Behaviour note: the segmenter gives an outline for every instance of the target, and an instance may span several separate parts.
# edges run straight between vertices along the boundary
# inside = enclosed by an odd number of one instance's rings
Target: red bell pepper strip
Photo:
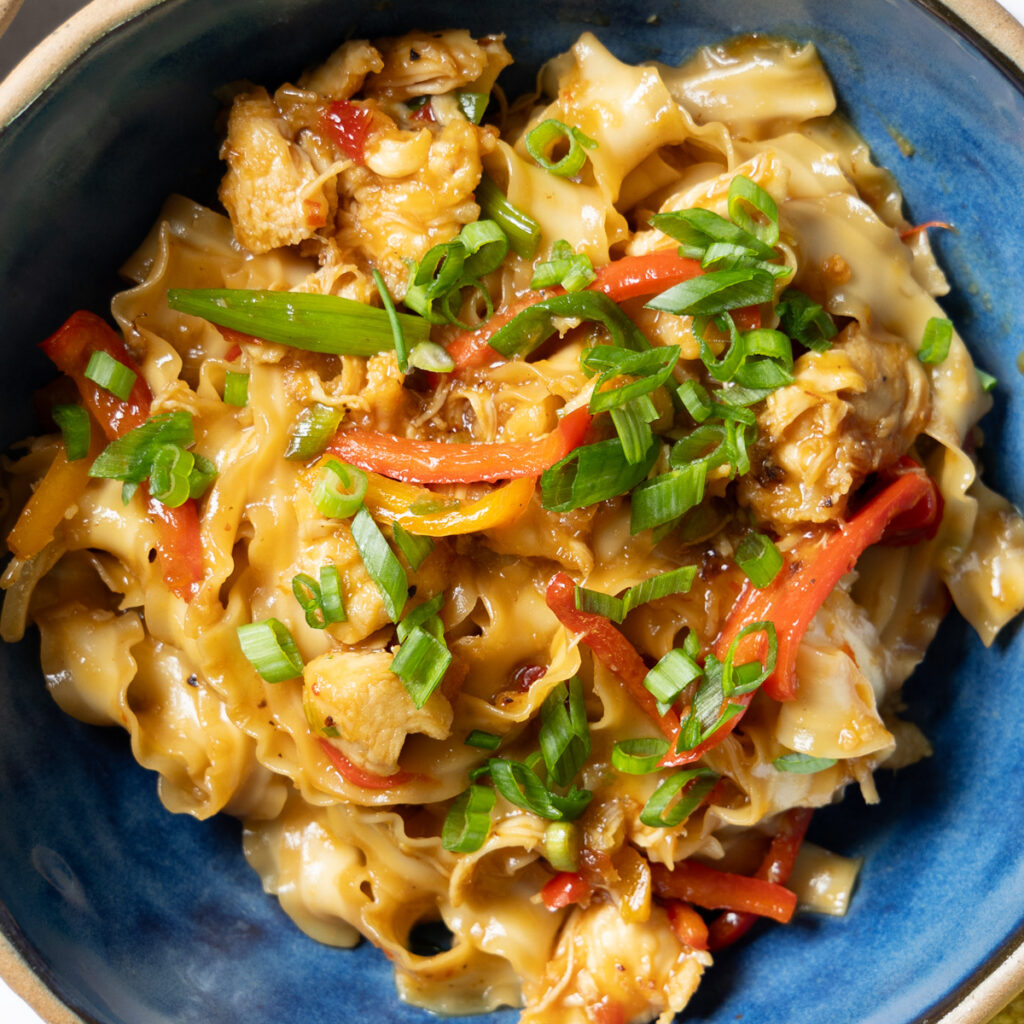
[[[602,292],[616,302],[644,295],[654,294],[704,273],[698,261],[680,256],[673,249],[654,252],[641,256],[624,257],[598,268],[595,279],[587,288]],[[561,288],[539,290],[529,293],[494,316],[479,328],[460,334],[446,347],[457,369],[482,366],[504,357],[489,347],[489,340],[495,332],[528,307],[562,292]]]
[[[393,788],[421,778],[413,773],[400,771],[388,776],[384,776],[364,770],[356,765],[326,739],[318,737],[318,742],[332,765],[345,780],[358,787],[374,790],[384,790]]]
[[[551,433],[535,441],[516,443],[454,443],[406,438],[364,429],[347,429],[338,431],[327,446],[328,451],[353,465],[394,479],[412,483],[463,483],[488,482],[538,476],[581,444],[592,419],[586,408],[581,407],[566,415]]]
[[[322,117],[321,126],[324,131],[349,158],[360,164],[365,162],[365,145],[372,128],[373,114],[371,108],[358,106],[346,100],[339,100],[331,103]]]
[[[783,814],[777,831],[755,876],[765,881],[783,885],[788,881],[814,811],[809,808],[793,808]],[[716,951],[737,941],[753,926],[757,919],[756,914],[729,910],[712,921],[707,932],[707,948]]]
[[[735,910],[770,918],[785,923],[790,920],[796,908],[796,894],[781,885],[756,878],[725,872],[692,860],[679,862],[672,870],[661,864],[651,864],[652,880],[655,892],[661,898],[682,900],[709,909]]]
[[[560,872],[551,878],[541,890],[541,897],[546,906],[551,910],[560,909],[572,904],[581,902],[587,899],[591,893],[591,886],[579,872]]]
[[[906,523],[914,521],[918,540],[935,530],[943,508],[934,483],[912,460],[904,460],[896,468],[904,471],[874,495],[836,532],[803,541],[788,554],[786,563],[769,586],[761,590],[746,581],[713,647],[715,655],[723,661],[735,639],[747,624],[770,620],[775,626],[778,642],[775,670],[762,687],[774,700],[792,700],[797,695],[796,662],[799,645],[813,617],[842,577],[854,568],[860,555],[870,546],[886,539],[890,524],[900,525],[900,543],[910,542]],[[697,747],[679,752],[670,752],[661,763],[663,767],[676,767],[694,762],[719,743],[736,727],[743,715],[742,709]],[[734,656],[734,664],[765,657],[767,641],[764,633],[752,633],[740,641]],[[729,702],[745,709],[753,698],[753,693],[728,697]]]
[[[56,333],[41,343],[41,348],[58,368],[74,380],[84,402],[110,441],[144,423],[150,412],[152,395],[122,339],[102,318],[88,311],[74,312]],[[201,541],[197,507],[194,500],[189,499],[179,507],[171,508],[152,498],[145,484],[142,490],[145,496],[147,510],[157,527],[157,552],[165,583],[176,596],[188,601],[197,593],[203,570]],[[136,375],[129,397],[124,401],[84,376],[92,351],[103,351],[133,371]]]
[[[577,609],[575,601],[575,583],[566,573],[560,571],[550,581],[546,591],[546,603],[561,623],[569,630],[581,635],[581,640],[607,668],[617,675],[632,698],[662,730],[668,738],[674,739],[679,731],[679,716],[671,709],[663,715],[658,713],[656,697],[643,685],[649,669],[633,645],[605,616]]]
[[[673,900],[667,904],[666,908],[671,926],[674,932],[681,942],[693,949],[702,950],[708,950],[709,928],[707,924],[697,911],[689,903],[678,900]]]

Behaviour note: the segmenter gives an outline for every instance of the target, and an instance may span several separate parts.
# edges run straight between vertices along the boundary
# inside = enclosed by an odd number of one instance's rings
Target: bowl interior
[[[1024,335],[1020,264],[1007,258],[1024,236],[1024,212],[1013,187],[1024,179],[1024,97],[1019,86],[949,20],[912,0],[807,5],[799,0],[621,0],[596,9],[586,0],[507,0],[498,13],[443,0],[389,4],[319,0],[169,0],[106,35],[0,136],[0,195],[18,199],[0,204],[0,270],[4,292],[3,374],[0,378],[0,439],[5,445],[32,431],[31,390],[52,376],[36,344],[79,306],[103,312],[118,283],[114,271],[141,239],[172,190],[212,203],[219,178],[216,89],[242,77],[274,87],[350,36],[377,36],[415,27],[465,26],[477,33],[504,31],[517,64],[501,78],[510,96],[529,87],[536,67],[589,28],[623,59],[677,62],[699,45],[743,31],[762,30],[816,42],[848,114],[904,186],[910,220],[949,219],[958,229],[935,239],[955,289],[945,302],[983,368],[999,377],[996,409],[985,422],[988,481],[1024,504],[1024,395],[1017,368],[1017,339]],[[134,764],[124,735],[79,724],[61,714],[46,695],[33,637],[0,655],[0,924],[45,982],[84,1017],[105,1024],[262,1024],[291,1020],[427,1021],[427,1013],[397,1003],[386,961],[366,944],[353,953],[321,947],[295,929],[241,858],[238,825],[223,818],[203,824],[162,810],[152,775]],[[1013,811],[1024,803],[1020,734],[1012,725],[1012,709],[1024,700],[1024,640],[1016,628],[989,650],[953,615],[909,688],[910,715],[933,739],[935,756],[880,782],[882,804],[868,808],[855,796],[817,816],[811,837],[844,854],[867,858],[852,910],[845,919],[801,917],[791,928],[765,929],[719,960],[692,1005],[689,1019],[723,1024],[732,1020],[893,1024],[929,1020],[1024,930],[1024,866]],[[486,1019],[512,1022],[513,1010]]]

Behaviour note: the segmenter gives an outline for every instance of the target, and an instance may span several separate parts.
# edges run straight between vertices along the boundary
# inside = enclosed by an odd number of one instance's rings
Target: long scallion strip
[[[511,203],[498,186],[489,176],[483,175],[476,190],[475,196],[481,210],[481,217],[493,220],[499,224],[507,236],[511,246],[517,254],[525,259],[532,259],[540,242],[541,230],[538,222]]]
[[[490,815],[496,802],[496,793],[488,786],[472,784],[452,804],[442,826],[441,838],[443,848],[451,852],[470,853],[479,850],[487,839],[491,825]]]
[[[190,477],[195,466],[195,458],[192,453],[174,444],[164,444],[156,447],[150,464],[149,487],[151,496],[168,507],[180,507],[190,496]]]
[[[682,210],[656,214],[649,219],[652,226],[680,242],[680,254],[688,257],[703,260],[709,249],[718,244],[726,244],[749,252],[753,255],[765,260],[774,258],[776,253],[773,247],[762,242],[759,238],[715,212],[700,208]]]
[[[661,293],[647,303],[647,308],[668,312],[679,315],[713,315],[730,310],[770,301],[774,294],[774,277],[765,270],[742,268],[733,270],[721,270],[694,277],[678,284]]]
[[[318,353],[368,356],[394,348],[394,335],[387,310],[338,296],[310,293],[232,289],[171,289],[168,293],[168,305],[174,310],[203,318],[217,325],[249,334],[271,342]],[[409,347],[429,339],[430,324],[421,317],[405,314],[397,314],[403,337]]]
[[[303,662],[294,639],[284,624],[274,617],[238,626],[236,630],[242,652],[265,681],[272,683],[282,682],[300,676],[303,670]]]
[[[651,577],[628,589],[621,598],[576,586],[575,601],[577,609],[601,614],[618,623],[622,622],[631,610],[641,605],[670,595],[689,592],[696,575],[697,567],[692,565],[679,567]]]
[[[782,755],[774,759],[772,763],[776,770],[786,772],[798,774],[812,774],[831,768],[837,763],[837,759],[826,757],[818,757],[804,753],[795,752]]]
[[[671,828],[682,824],[697,808],[720,778],[710,769],[702,767],[677,772],[662,781],[645,805],[640,814],[640,821],[649,827],[662,828]]]
[[[370,513],[365,507],[361,507],[352,521],[352,535],[367,573],[377,588],[389,618],[393,622],[398,622],[407,599],[408,583],[406,573]]]
[[[91,435],[91,426],[88,412],[83,406],[75,404],[56,404],[51,410],[52,418],[60,429],[65,447],[65,455],[68,461],[76,461],[85,457],[89,451]]]
[[[378,269],[373,267],[372,276],[388,320],[392,334],[393,346],[396,354],[399,371],[404,374],[408,371],[408,351],[402,325],[386,283]]]
[[[128,400],[138,375],[130,368],[117,360],[107,352],[102,350],[94,350],[91,354],[84,372],[85,377],[122,400]]]

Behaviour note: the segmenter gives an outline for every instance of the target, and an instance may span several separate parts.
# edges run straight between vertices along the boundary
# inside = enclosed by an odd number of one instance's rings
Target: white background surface
[[[78,9],[84,5],[83,0],[24,0],[24,4],[0,41],[0,77],[5,76],[21,57],[45,35]],[[0,979],[0,1024],[43,1024],[42,1020]],[[1024,0],[1000,0],[1003,6],[1019,20],[1024,22]]]

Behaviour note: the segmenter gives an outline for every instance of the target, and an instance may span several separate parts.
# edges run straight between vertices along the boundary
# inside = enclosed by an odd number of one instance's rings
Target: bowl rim
[[[65,70],[108,34],[168,0],[92,0],[36,45],[0,83],[0,135],[55,84]],[[1024,92],[1024,25],[995,0],[912,0],[915,4],[936,15],[968,40]],[[1024,929],[1009,937],[1001,950],[950,994],[941,1017],[932,1018],[935,1024],[985,1024],[1024,990]],[[51,1024],[95,1024],[68,1006],[45,981],[50,972],[0,903],[0,976],[38,1015]],[[0,33],[18,10],[20,0],[1,10]]]

